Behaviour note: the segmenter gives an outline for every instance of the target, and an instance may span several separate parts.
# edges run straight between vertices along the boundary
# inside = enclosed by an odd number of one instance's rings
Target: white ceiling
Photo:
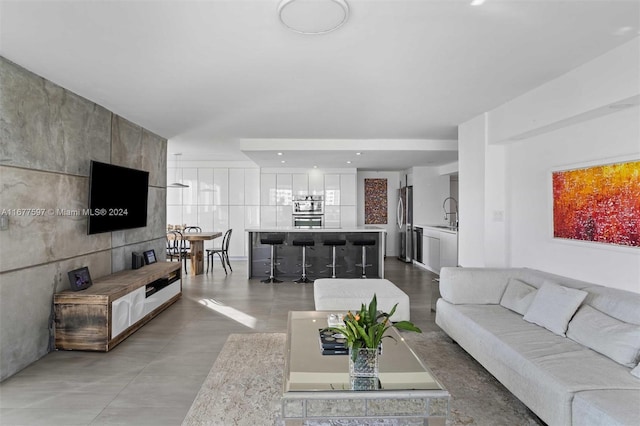
[[[455,161],[457,152],[441,140],[456,140],[458,124],[534,88],[638,36],[640,5],[639,0],[487,0],[483,6],[470,6],[470,0],[348,0],[351,14],[348,22],[335,32],[318,36],[301,35],[285,28],[277,19],[278,0],[124,1],[14,1],[0,0],[0,55],[169,139],[169,154],[183,152],[182,160],[254,161],[261,166],[308,167],[314,159],[323,160],[319,167],[345,167],[346,158],[357,151],[364,152],[350,167],[395,171],[415,165],[438,165]],[[274,157],[277,150],[286,150],[287,164]]]

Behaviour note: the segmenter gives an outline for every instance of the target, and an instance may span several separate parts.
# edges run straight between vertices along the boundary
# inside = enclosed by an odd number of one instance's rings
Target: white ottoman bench
[[[358,311],[363,303],[368,305],[375,292],[379,310],[389,313],[393,306],[397,303],[396,311],[390,319],[395,322],[405,320],[410,322],[410,307],[408,295],[386,279],[316,279],[314,283],[314,301],[316,310],[337,311]]]

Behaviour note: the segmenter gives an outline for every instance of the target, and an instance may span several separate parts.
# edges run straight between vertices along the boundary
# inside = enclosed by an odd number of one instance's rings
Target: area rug
[[[253,333],[249,334],[231,334],[224,346],[183,422],[184,426],[207,425],[233,426],[277,425],[280,412],[280,398],[282,391],[285,341],[285,333]],[[419,334],[402,333],[409,344],[452,396],[448,426],[471,425],[519,425],[523,426],[544,425],[541,421],[472,358],[443,332],[436,331]]]

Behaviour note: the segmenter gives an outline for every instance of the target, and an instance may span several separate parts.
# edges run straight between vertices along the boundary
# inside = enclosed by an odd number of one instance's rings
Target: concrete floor
[[[0,426],[53,425],[180,425],[230,333],[286,332],[288,310],[314,310],[313,284],[297,284],[289,282],[278,284],[261,284],[258,279],[247,279],[246,261],[232,261],[233,272],[226,276],[219,263],[214,264],[213,272],[195,277],[185,276],[183,282],[183,298],[108,353],[69,351],[53,352],[0,384]],[[431,308],[435,274],[392,258],[385,260],[386,277],[411,296],[411,320],[425,331],[437,329]]]

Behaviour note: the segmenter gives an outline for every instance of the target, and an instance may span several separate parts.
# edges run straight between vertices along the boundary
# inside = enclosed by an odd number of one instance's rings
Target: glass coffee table
[[[368,425],[415,425],[444,426],[449,413],[450,395],[409,347],[396,329],[392,328],[386,332],[397,340],[385,337],[379,361],[379,390],[353,390],[349,374],[348,355],[322,355],[318,330],[327,327],[328,316],[333,312],[321,311],[289,311],[282,405],[281,423],[287,426],[300,425]]]

